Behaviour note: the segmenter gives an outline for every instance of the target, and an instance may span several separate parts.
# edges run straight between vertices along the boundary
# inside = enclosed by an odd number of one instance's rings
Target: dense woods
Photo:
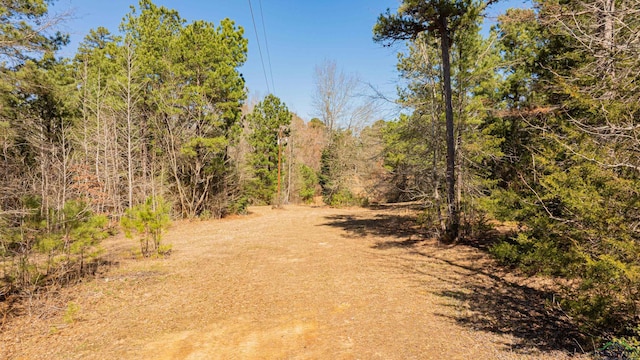
[[[380,15],[373,31],[375,40],[384,44],[403,41],[407,49],[399,55],[398,70],[406,85],[398,91],[403,114],[383,121],[372,103],[357,97],[358,78],[341,72],[334,61],[316,67],[316,118],[306,121],[291,113],[280,99],[271,94],[251,105],[247,100],[247,90],[240,69],[248,57],[244,30],[228,19],[216,24],[200,20],[188,23],[177,12],[144,0],[126,14],[118,30],[98,27],[86,35],[73,59],[58,58],[55,53],[68,42],[66,35],[54,32],[57,19],[48,18],[46,0],[21,0],[0,4],[0,147],[0,302],[27,296],[49,286],[67,283],[95,269],[100,260],[100,240],[124,228],[128,235],[139,234],[141,255],[167,254],[170,247],[159,242],[169,219],[217,218],[246,211],[247,206],[317,201],[319,195],[330,205],[361,205],[370,202],[420,201],[425,207],[420,223],[432,236],[453,244],[486,234],[492,223],[511,223],[511,232],[491,235],[490,251],[503,265],[559,279],[561,305],[590,335],[623,337],[630,343],[640,330],[640,157],[640,2],[636,0],[534,1],[533,9],[512,9],[501,15],[486,36],[482,36],[483,14],[493,1],[403,1],[398,10]]]
[[[500,16],[487,38],[479,35],[483,9],[492,2],[453,1],[405,1],[395,13],[382,14],[374,30],[377,41],[407,40],[408,51],[401,55],[398,67],[408,84],[400,98],[410,111],[385,127],[385,162],[400,199],[423,199],[427,207],[426,225],[437,235],[449,240],[460,215],[460,239],[477,236],[477,230],[490,219],[511,222],[517,226],[491,247],[491,252],[505,265],[520,267],[530,274],[543,274],[566,279],[561,305],[591,334],[637,334],[640,296],[640,186],[638,168],[638,76],[639,24],[638,1],[535,1],[533,9],[512,9]],[[450,111],[453,115],[454,157],[449,154],[452,148]]]

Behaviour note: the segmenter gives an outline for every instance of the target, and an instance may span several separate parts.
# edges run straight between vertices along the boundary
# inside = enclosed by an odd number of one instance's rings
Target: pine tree
[[[238,134],[241,106],[245,97],[244,82],[237,68],[246,60],[247,42],[243,35],[243,29],[236,27],[232,20],[224,19],[217,28],[210,22],[197,21],[187,25],[176,11],[154,5],[151,1],[141,0],[139,14],[134,8],[120,27],[135,53],[136,69],[142,82],[137,83],[145,90],[137,103],[136,113],[142,118],[140,136],[147,147],[142,149],[152,176],[169,181],[168,191],[177,202],[181,217],[192,217],[207,214],[219,216],[226,212],[230,187],[229,179],[231,166],[227,150]],[[152,185],[152,195],[162,193],[162,185]]]
[[[623,2],[539,2],[537,12],[512,10],[500,20],[498,28],[504,61],[504,80],[501,90],[502,102],[493,129],[504,134],[503,158],[494,169],[501,190],[495,192],[499,214],[504,218],[519,221],[526,230],[511,240],[495,246],[493,252],[505,262],[523,264],[530,272],[544,272],[575,279],[579,286],[566,293],[565,307],[593,333],[604,331],[626,332],[621,324],[632,324],[638,313],[639,234],[632,224],[638,224],[637,164],[630,154],[636,143],[624,129],[629,129],[631,114],[637,113],[637,104],[630,100],[636,95],[629,86],[638,76],[623,69],[638,61],[629,54],[624,38],[639,24],[627,10],[635,5]],[[602,7],[614,5],[618,10],[612,11]],[[618,61],[610,62],[612,56]]]
[[[282,166],[286,151],[283,151],[287,145],[286,139],[289,133],[292,116],[285,104],[277,97],[270,94],[259,103],[247,117],[249,129],[248,141],[253,150],[249,160],[254,177],[248,185],[248,194],[255,203],[281,205],[281,193],[278,193],[278,184],[282,182]]]
[[[450,4],[452,8],[432,9],[433,13],[421,13],[428,10],[413,2],[404,4],[397,15],[391,14],[381,17],[375,31],[377,40],[410,39],[409,54],[401,55],[398,67],[409,82],[407,88],[401,92],[401,101],[414,111],[410,117],[403,117],[387,131],[387,162],[394,174],[399,199],[421,199],[429,204],[429,218],[437,235],[450,240],[458,239],[460,221],[458,211],[462,210],[466,218],[463,224],[470,224],[479,207],[475,200],[485,195],[492,184],[484,179],[484,161],[498,153],[497,145],[501,140],[485,131],[486,98],[495,88],[495,75],[493,71],[497,61],[496,52],[491,40],[483,40],[479,33],[481,19],[479,12],[485,4],[467,3]],[[451,17],[456,32],[444,32],[437,23],[442,21],[441,16]],[[441,191],[446,193],[446,218],[442,216],[442,206]],[[442,41],[450,43],[443,49]],[[409,34],[409,29],[421,31]]]
[[[451,48],[455,39],[453,35],[456,31],[464,29],[469,23],[473,24],[485,7],[493,1],[477,2],[471,0],[449,1],[430,1],[404,0],[395,15],[389,11],[380,16],[374,30],[374,40],[381,42],[416,39],[420,34],[426,33],[433,39],[437,39],[440,49],[443,85],[443,91],[446,132],[446,155],[447,223],[445,240],[450,241],[457,241],[459,234],[460,218],[456,184],[456,140],[454,124],[453,93],[451,79],[452,72],[451,61]]]

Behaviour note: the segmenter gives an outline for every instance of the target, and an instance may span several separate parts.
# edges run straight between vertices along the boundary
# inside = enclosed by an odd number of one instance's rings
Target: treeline
[[[382,14],[374,30],[376,40],[386,43],[407,39],[408,52],[401,54],[398,67],[408,85],[401,93],[401,100],[411,111],[385,126],[385,164],[391,173],[397,199],[422,199],[428,207],[424,220],[435,236],[452,241],[476,235],[490,219],[513,222],[515,230],[490,249],[505,264],[518,266],[530,273],[542,273],[568,279],[561,305],[591,334],[637,335],[640,315],[640,72],[640,3],[636,0],[583,1],[534,1],[534,9],[511,9],[498,18],[488,37],[480,35],[483,13],[491,2],[475,1],[404,1],[397,12]],[[459,216],[459,234],[454,240],[450,237],[451,216]],[[453,128],[447,128],[448,110],[453,114]],[[445,82],[450,74],[449,95]]]
[[[0,51],[3,61],[0,67],[0,143],[2,150],[0,169],[0,312],[8,311],[12,302],[48,287],[56,287],[95,271],[101,260],[100,240],[120,231],[139,240],[139,257],[169,254],[171,246],[160,241],[170,218],[209,219],[246,211],[248,205],[277,205],[300,202],[320,202],[324,181],[326,200],[336,204],[355,204],[361,199],[345,190],[345,184],[354,179],[357,148],[362,146],[351,131],[345,131],[339,152],[334,146],[330,162],[325,154],[333,132],[319,119],[307,123],[290,112],[282,101],[272,94],[255,101],[247,101],[247,90],[240,69],[247,58],[247,42],[243,29],[227,18],[216,25],[205,21],[186,22],[176,11],[142,0],[126,14],[116,32],[99,26],[86,35],[73,58],[60,58],[56,53],[69,42],[67,36],[53,31],[65,19],[49,16],[46,0],[22,0],[0,5]],[[332,199],[334,192],[343,198]]]
[[[68,41],[65,35],[48,35],[56,19],[47,16],[47,1],[25,0],[2,4],[2,43],[0,143],[2,147],[2,164],[0,168],[0,251],[2,267],[0,294],[4,297],[16,292],[33,291],[50,283],[64,282],[85,272],[87,261],[94,260],[99,252],[98,241],[114,230],[125,211],[134,219],[133,208],[141,212],[147,203],[152,214],[159,208],[172,212],[176,217],[221,216],[231,209],[238,196],[231,148],[241,130],[241,107],[246,96],[244,81],[237,68],[246,61],[247,43],[242,30],[229,19],[217,25],[203,21],[187,23],[176,12],[144,0],[123,19],[117,35],[101,27],[91,31],[82,42],[74,59],[56,58],[56,51]],[[170,200],[170,206],[165,206],[163,198]]]
[[[167,253],[171,245],[162,245],[159,239],[170,218],[218,218],[230,213],[244,212],[248,204],[271,204],[280,201],[312,200],[319,187],[313,177],[319,169],[320,145],[307,146],[321,131],[293,116],[279,99],[271,94],[249,111],[245,83],[239,69],[247,59],[247,42],[242,29],[227,18],[216,25],[205,21],[186,22],[176,11],[142,0],[123,19],[116,33],[100,26],[89,32],[73,58],[59,58],[56,53],[69,42],[66,35],[52,32],[62,20],[48,15],[47,0],[22,0],[0,5],[0,51],[3,61],[0,67],[0,148],[0,301],[7,301],[67,282],[94,271],[100,259],[100,240],[124,227],[125,232],[140,239],[140,256]],[[282,183],[279,197],[277,193],[278,174]]]

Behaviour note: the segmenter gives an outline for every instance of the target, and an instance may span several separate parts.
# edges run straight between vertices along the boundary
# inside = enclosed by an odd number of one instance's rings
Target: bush
[[[137,235],[140,243],[140,249],[141,253],[144,257],[148,257],[154,254],[161,255],[165,248],[161,243],[162,234],[167,229],[170,224],[169,212],[170,212],[169,204],[160,197],[149,197],[145,202],[127,210],[121,220],[121,224],[128,238],[132,238],[134,231]]]
[[[228,209],[231,214],[247,214],[249,203],[250,202],[248,197],[246,196],[241,196],[236,200],[231,202]]]
[[[85,203],[79,200],[66,201],[62,209],[49,209],[43,214],[41,210],[41,201],[34,197],[22,199],[22,212],[12,215],[7,214],[0,223],[0,255],[3,265],[0,280],[0,287],[7,293],[32,292],[43,286],[54,284],[66,284],[84,275],[91,268],[86,266],[101,254],[100,241],[108,236],[107,228],[108,220],[104,215],[94,215]]]
[[[489,251],[502,265],[513,266],[520,264],[521,260],[521,256],[517,246],[506,241],[502,241],[497,243],[490,247]]]
[[[618,334],[628,333],[627,326],[637,324],[640,286],[640,268],[609,254],[591,255],[580,249],[539,233],[523,232],[512,238],[497,243],[490,248],[490,252],[502,265],[515,266],[530,274],[542,274],[571,279],[574,285],[563,289],[561,305],[573,316],[584,330],[593,333],[603,332]]]
[[[352,206],[361,206],[364,200],[358,197],[357,197],[347,189],[340,189],[338,192],[324,196],[324,200],[328,205],[337,207]]]
[[[316,173],[313,169],[306,165],[302,164],[300,167],[301,184],[302,183],[301,187],[299,191],[299,195],[303,202],[308,204],[312,202],[314,197],[316,194],[316,188],[318,187],[319,181],[318,177]]]

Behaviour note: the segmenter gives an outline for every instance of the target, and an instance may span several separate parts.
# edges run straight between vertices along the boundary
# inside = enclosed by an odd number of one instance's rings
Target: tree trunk
[[[453,242],[458,239],[459,225],[459,215],[456,200],[455,156],[454,118],[453,115],[450,58],[450,36],[447,17],[442,16],[439,20],[441,39],[442,63],[442,72],[444,83],[446,126],[446,136],[447,154],[446,159],[447,163],[446,176],[448,209],[447,230],[446,241]]]
[[[133,155],[133,104],[132,87],[133,67],[132,50],[131,46],[128,42],[126,45],[126,125],[126,140],[127,148],[126,152],[127,164],[127,208],[133,208],[133,190],[134,178]]]

